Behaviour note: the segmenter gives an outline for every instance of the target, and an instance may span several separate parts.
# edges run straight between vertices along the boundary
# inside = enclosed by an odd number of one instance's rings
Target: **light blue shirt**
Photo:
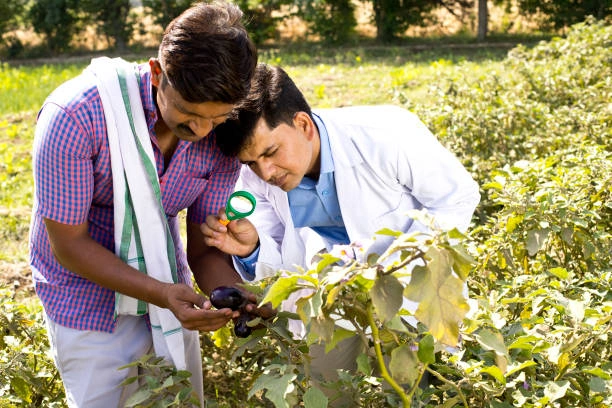
[[[292,220],[296,228],[305,227],[310,227],[331,244],[346,244],[350,242],[342,217],[339,205],[334,177],[334,165],[328,135],[324,124],[317,114],[312,114],[319,131],[320,139],[320,173],[318,181],[308,177],[303,178],[299,185],[288,193],[288,197]],[[259,253],[259,246],[252,254],[245,258],[235,257],[249,275],[255,277],[255,266]]]

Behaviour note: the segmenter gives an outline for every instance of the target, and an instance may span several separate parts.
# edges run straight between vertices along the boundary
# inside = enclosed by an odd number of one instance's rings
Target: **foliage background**
[[[283,65],[296,80],[313,106],[321,107],[394,102],[416,112],[451,150],[455,151],[481,186],[483,199],[474,218],[469,249],[477,261],[469,279],[471,309],[461,331],[465,346],[459,354],[437,353],[434,367],[444,380],[425,390],[418,404],[453,406],[462,404],[457,398],[459,389],[474,407],[497,407],[605,407],[612,405],[611,287],[612,175],[610,145],[612,133],[612,29],[609,24],[591,21],[574,27],[568,34],[530,47],[457,49],[440,44],[426,50],[402,46],[325,48],[262,50],[262,61]],[[80,72],[87,62],[34,66],[0,65],[0,273],[5,287],[0,294],[0,407],[33,406],[63,406],[61,388],[47,353],[39,303],[32,297],[27,268],[27,234],[32,191],[30,152],[36,112],[44,98],[55,86]],[[265,337],[249,348],[223,330],[214,336],[203,335],[203,361],[210,406],[270,406],[263,392],[256,393],[245,403],[251,386],[276,351],[279,343]],[[365,388],[366,378],[348,377],[365,405],[385,407],[385,392],[378,387]]]

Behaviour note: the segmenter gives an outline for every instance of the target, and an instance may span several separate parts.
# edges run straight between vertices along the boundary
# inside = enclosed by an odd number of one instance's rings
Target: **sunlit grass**
[[[485,75],[498,67],[504,55],[504,51],[470,50],[455,51],[445,48],[416,51],[400,47],[382,47],[333,49],[316,47],[310,50],[295,48],[284,52],[277,50],[264,50],[260,52],[260,61],[282,66],[291,76],[303,92],[313,108],[324,108],[373,104],[397,104],[412,110],[426,110],[439,102],[439,96],[431,92],[432,86],[451,82],[462,77],[475,77]],[[0,65],[0,221],[0,240],[12,245],[3,244],[1,259],[24,259],[33,187],[31,163],[31,150],[37,112],[47,96],[61,83],[79,74],[86,66],[88,58],[81,62],[69,64],[13,67],[6,64]],[[146,61],[146,55],[137,61]]]
[[[0,67],[0,112],[2,115],[26,111],[37,110],[43,102],[49,93],[61,83],[81,72],[85,65],[46,65],[35,67],[12,67],[7,64],[2,64]]]

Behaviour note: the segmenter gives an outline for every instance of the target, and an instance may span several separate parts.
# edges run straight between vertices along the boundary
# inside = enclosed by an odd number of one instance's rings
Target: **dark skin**
[[[230,319],[239,317],[239,312],[228,309],[214,310],[207,298],[199,294],[187,285],[164,283],[131,268],[113,253],[90,237],[87,222],[77,225],[64,224],[45,218],[45,224],[54,256],[63,267],[101,286],[164,308],[170,309],[185,328],[190,330],[213,331],[225,325]],[[181,100],[180,95],[170,87],[160,90],[161,69],[157,59],[151,59],[152,84],[156,89],[156,102],[158,109],[159,119],[155,126],[157,141],[166,162],[170,161],[180,138],[195,141],[207,136],[218,121],[223,121],[233,106],[220,103],[208,102],[201,104],[188,104]],[[207,294],[217,286],[235,286],[242,281],[234,269],[229,257],[216,248],[206,245],[199,224],[187,223],[187,259],[196,281],[201,290]],[[253,294],[246,294],[252,302],[257,302]],[[250,309],[257,314],[257,308],[251,304]],[[176,105],[189,113],[175,110]],[[174,132],[178,125],[184,132]],[[166,122],[167,117],[174,126],[169,126]]]

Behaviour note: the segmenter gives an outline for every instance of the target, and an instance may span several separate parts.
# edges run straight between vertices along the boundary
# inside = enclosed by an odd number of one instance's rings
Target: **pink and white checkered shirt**
[[[97,89],[88,75],[80,75],[57,88],[48,98],[40,111],[34,145],[33,161],[35,184],[35,192],[30,237],[30,258],[36,290],[49,317],[58,324],[76,329],[112,332],[115,325],[113,317],[115,293],[73,273],[59,265],[52,252],[43,220],[47,218],[65,224],[77,225],[87,221],[91,237],[114,253],[113,189],[110,158],[104,113]],[[237,159],[224,157],[216,146],[214,135],[210,135],[197,143],[180,141],[167,169],[155,138],[154,125],[158,118],[153,98],[148,63],[138,66],[141,78],[140,93],[148,125],[161,187],[162,200],[176,248],[179,280],[191,285],[191,275],[181,241],[177,214],[186,207],[188,222],[203,223],[208,214],[215,213],[226,201],[239,175],[240,164]]]

